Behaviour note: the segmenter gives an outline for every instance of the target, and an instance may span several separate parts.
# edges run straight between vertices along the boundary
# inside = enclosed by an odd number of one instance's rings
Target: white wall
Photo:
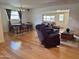
[[[22,23],[26,23],[27,22],[29,18],[28,19],[29,15],[28,17],[28,11],[26,10],[24,11],[22,11]]]
[[[2,22],[1,13],[1,9],[0,12],[0,43],[4,42],[3,30]]]
[[[79,3],[76,4],[60,5],[59,6],[50,6],[50,7],[45,7],[45,8],[37,8],[37,9],[33,9],[33,11],[32,11],[33,22],[35,26],[36,24],[40,24],[42,22],[42,14],[50,11],[54,11],[54,10],[66,10],[66,9],[69,9],[70,10],[70,13],[69,13],[69,22],[67,26],[70,27],[71,29],[75,31],[77,30],[78,33],[78,30],[79,30]],[[76,27],[76,28],[75,27]],[[75,29],[74,28],[75,28]]]
[[[5,9],[1,8],[2,9],[1,12],[2,22],[3,26],[3,30],[4,32],[8,32],[8,19],[7,14]]]

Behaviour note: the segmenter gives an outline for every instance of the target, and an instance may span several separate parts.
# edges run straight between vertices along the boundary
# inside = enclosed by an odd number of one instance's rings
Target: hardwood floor
[[[19,35],[18,36],[10,34],[5,34],[5,42],[0,44],[0,59],[79,59],[79,48],[72,48],[67,46],[61,45],[58,47],[53,48],[49,49],[44,48],[44,46],[40,44],[40,42],[35,31],[31,32],[30,32]]]

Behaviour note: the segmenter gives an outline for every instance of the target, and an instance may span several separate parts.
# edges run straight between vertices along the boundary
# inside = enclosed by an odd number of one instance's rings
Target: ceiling
[[[30,8],[43,7],[57,5],[66,4],[70,4],[79,3],[79,0],[0,0],[0,5],[4,6],[8,7],[6,6],[16,7],[20,7],[22,3],[22,7],[25,8]]]

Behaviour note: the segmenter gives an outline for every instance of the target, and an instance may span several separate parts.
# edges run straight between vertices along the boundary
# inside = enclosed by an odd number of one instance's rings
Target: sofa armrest
[[[56,33],[55,34],[51,34],[47,37],[50,39],[54,38],[58,38],[60,35]]]

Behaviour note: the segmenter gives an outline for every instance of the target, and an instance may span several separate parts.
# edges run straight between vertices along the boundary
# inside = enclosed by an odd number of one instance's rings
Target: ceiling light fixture
[[[19,6],[18,10],[21,11],[25,11],[25,10],[22,6],[22,0],[19,0]]]

